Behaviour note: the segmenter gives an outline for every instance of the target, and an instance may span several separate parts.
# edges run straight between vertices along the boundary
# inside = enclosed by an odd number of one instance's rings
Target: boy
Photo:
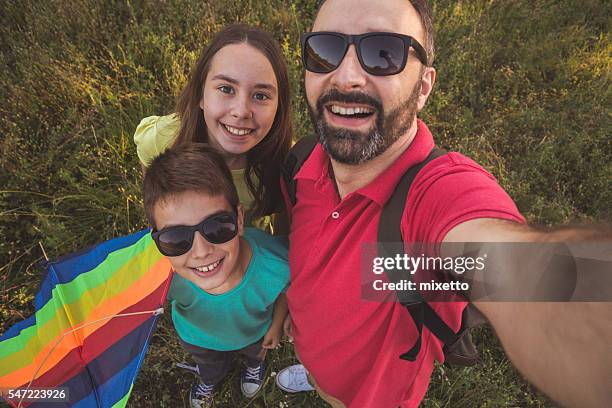
[[[160,252],[168,258],[175,272],[168,296],[171,301],[173,322],[183,346],[196,361],[201,381],[193,386],[190,393],[191,407],[208,407],[212,405],[212,394],[215,386],[227,373],[232,352],[244,355],[247,360],[247,367],[241,378],[241,390],[246,397],[253,397],[261,387],[266,368],[264,360],[266,349],[275,348],[279,343],[287,307],[284,291],[289,282],[289,273],[286,241],[252,228],[243,228],[244,214],[229,170],[222,157],[206,144],[193,144],[169,149],[154,160],[145,173],[143,185],[145,214],[153,227],[152,236]]]

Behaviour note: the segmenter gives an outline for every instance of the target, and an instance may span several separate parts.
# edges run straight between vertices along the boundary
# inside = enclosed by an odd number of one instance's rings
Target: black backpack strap
[[[378,227],[378,243],[403,242],[400,225],[401,217],[404,211],[409,190],[415,178],[420,170],[431,161],[447,153],[445,150],[434,147],[429,154],[423,161],[407,170],[401,178],[391,196],[383,208]]]
[[[317,143],[317,138],[313,135],[300,138],[290,150],[281,168],[281,172],[285,183],[291,204],[295,206],[296,200],[296,181],[293,179],[303,164],[310,155]]]
[[[399,357],[409,361],[415,361],[420,350],[422,333],[422,326],[424,325],[438,338],[444,343],[445,347],[456,343],[459,337],[439,316],[427,302],[423,301],[424,302],[409,304],[404,304],[414,321],[418,332],[418,336],[417,340],[411,349]]]
[[[379,222],[378,231],[378,251],[380,257],[387,257],[394,253],[390,248],[386,248],[386,245],[397,244],[403,242],[400,225],[409,190],[419,171],[428,163],[436,158],[447,153],[443,149],[434,148],[424,161],[410,168],[401,178],[397,185],[395,190],[383,208]],[[457,336],[424,300],[417,291],[398,291],[396,294],[400,303],[406,307],[414,322],[418,332],[417,340],[411,349],[399,357],[409,361],[415,361],[420,350],[423,324],[446,345],[455,344]],[[398,282],[402,279],[411,281],[412,275],[404,271],[386,270],[389,282]]]

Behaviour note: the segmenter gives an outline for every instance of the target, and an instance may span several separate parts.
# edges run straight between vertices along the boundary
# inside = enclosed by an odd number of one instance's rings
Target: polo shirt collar
[[[295,174],[295,180],[304,179],[316,181],[325,177],[329,177],[328,168],[329,170],[330,161],[329,157],[322,147],[318,142],[310,155],[303,164],[299,171]]]
[[[424,160],[434,146],[434,142],[431,133],[423,121],[417,119],[417,131],[413,140],[407,149],[401,154],[399,158],[386,169],[376,178],[372,182],[358,190],[348,195],[345,199],[354,194],[358,194],[368,198],[380,205],[382,207],[387,202],[394,190],[402,175],[410,168]],[[318,143],[315,148],[296,175],[294,179],[307,179],[320,182],[326,179],[330,179],[329,172],[330,158]]]

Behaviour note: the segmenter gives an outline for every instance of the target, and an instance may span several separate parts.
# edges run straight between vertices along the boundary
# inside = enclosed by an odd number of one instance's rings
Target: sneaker
[[[241,389],[244,396],[248,398],[252,398],[260,389],[262,385],[265,376],[266,366],[264,361],[262,361],[259,366],[253,367],[247,367],[242,376],[241,381]]]
[[[275,378],[275,381],[278,387],[282,390],[289,393],[294,393],[306,391],[313,391],[316,389],[308,382],[308,372],[303,365],[297,364],[285,368],[278,373]]]
[[[213,406],[213,397],[214,385],[208,385],[202,382],[200,382],[193,385],[190,392],[189,396],[190,406],[192,408],[209,408]]]

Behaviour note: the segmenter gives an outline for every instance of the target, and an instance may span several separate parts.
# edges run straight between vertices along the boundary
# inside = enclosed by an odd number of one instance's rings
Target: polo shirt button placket
[[[336,220],[340,217],[340,215],[338,211],[334,211],[331,215],[332,218]]]

